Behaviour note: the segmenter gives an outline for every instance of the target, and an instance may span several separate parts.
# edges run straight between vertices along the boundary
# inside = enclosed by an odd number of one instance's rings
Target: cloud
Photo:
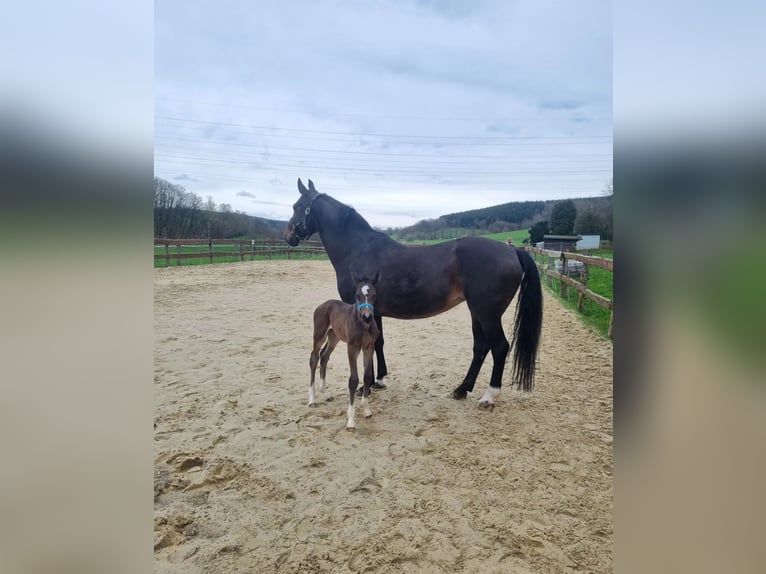
[[[184,173],[179,175],[174,178],[177,181],[190,181],[195,182],[199,180]]]
[[[571,99],[552,99],[541,102],[539,108],[545,110],[572,110],[577,109],[585,105],[584,102]]]
[[[236,195],[240,197],[246,197],[254,199],[256,198],[256,195],[252,193],[243,190],[239,192]]]
[[[344,202],[367,202],[371,225],[410,224],[407,213],[429,218],[467,208],[511,201],[597,195],[611,175],[612,141],[592,137],[611,133],[612,101],[611,6],[607,3],[562,3],[553,8],[547,3],[517,3],[504,0],[393,0],[361,4],[354,11],[342,10],[334,0],[319,0],[302,6],[302,18],[296,21],[290,3],[274,3],[255,9],[245,0],[232,0],[221,6],[206,2],[190,12],[180,0],[158,2],[155,13],[156,91],[155,154],[157,176],[170,178],[179,173],[195,180],[191,190],[237,209],[253,209],[254,197],[238,193],[243,189],[255,189],[259,200],[286,210],[296,199],[295,179],[310,177],[323,190]]]

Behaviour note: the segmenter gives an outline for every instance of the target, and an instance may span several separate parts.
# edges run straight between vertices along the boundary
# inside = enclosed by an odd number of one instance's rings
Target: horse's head
[[[306,240],[317,231],[316,220],[314,217],[310,217],[313,203],[320,195],[316,190],[312,181],[308,179],[308,188],[305,187],[300,178],[297,183],[301,195],[298,200],[293,206],[294,211],[285,231],[284,236],[287,243],[291,246],[297,246],[301,240]]]
[[[376,299],[376,285],[380,279],[380,272],[378,271],[373,279],[360,278],[352,270],[352,278],[355,284],[356,311],[365,322],[370,322],[374,316],[374,306]]]

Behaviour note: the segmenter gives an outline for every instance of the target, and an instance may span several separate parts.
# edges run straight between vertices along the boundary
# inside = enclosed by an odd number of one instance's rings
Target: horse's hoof
[[[368,412],[364,413],[364,417],[366,418],[370,418],[372,415],[372,413],[371,412],[367,413]]]
[[[453,391],[452,395],[454,399],[459,400],[463,400],[467,398],[467,391],[458,388]]]
[[[388,387],[381,381],[374,381],[370,386],[371,390],[372,389],[378,390],[385,389]]]
[[[351,431],[355,431],[355,426],[353,425],[347,425],[346,430]]]
[[[495,402],[481,401],[478,404],[479,408],[484,409],[494,409],[495,407]]]
[[[316,402],[312,402],[308,403],[308,406],[311,407],[316,407]]]

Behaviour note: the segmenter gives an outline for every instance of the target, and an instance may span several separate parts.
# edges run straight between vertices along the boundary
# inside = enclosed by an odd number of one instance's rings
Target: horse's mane
[[[367,221],[352,207],[345,204],[330,196],[325,196],[333,202],[336,203],[340,210],[339,227],[344,230],[353,229],[358,229],[368,231],[373,231],[373,229]]]

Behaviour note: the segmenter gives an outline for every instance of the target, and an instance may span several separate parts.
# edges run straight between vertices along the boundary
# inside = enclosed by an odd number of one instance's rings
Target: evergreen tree
[[[540,221],[531,226],[529,231],[530,235],[529,240],[531,244],[535,244],[539,242],[543,241],[544,235],[549,234],[549,226],[548,221]]]
[[[554,206],[551,215],[550,226],[551,234],[556,235],[570,235],[573,233],[575,220],[577,216],[577,210],[573,200],[570,199],[558,202]]]

